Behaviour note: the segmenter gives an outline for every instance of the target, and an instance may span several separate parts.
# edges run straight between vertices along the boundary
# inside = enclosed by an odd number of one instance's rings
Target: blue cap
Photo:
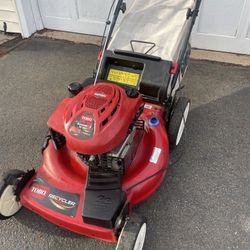
[[[160,124],[160,122],[157,116],[154,116],[150,118],[149,121],[149,125],[153,127],[154,127]]]

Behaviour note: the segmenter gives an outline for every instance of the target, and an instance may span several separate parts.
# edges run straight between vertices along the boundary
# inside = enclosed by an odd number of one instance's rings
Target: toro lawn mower
[[[43,162],[39,169],[26,171],[12,170],[5,174],[0,186],[0,218],[5,219],[14,215],[24,206],[53,223],[57,225],[77,233],[117,244],[117,249],[139,250],[143,248],[147,228],[145,219],[132,213],[132,208],[145,200],[154,193],[164,179],[168,165],[170,148],[174,149],[180,142],[186,123],[190,107],[190,99],[183,97],[177,98],[178,91],[182,88],[181,81],[187,68],[190,51],[189,42],[191,31],[199,11],[200,0],[134,0],[127,11],[124,0],[113,1],[103,38],[102,47],[93,77],[81,83],[73,83],[68,86],[70,97],[63,100],[48,121],[49,133],[42,148]],[[118,27],[116,25],[120,11],[126,14]],[[113,19],[109,21],[111,14]]]

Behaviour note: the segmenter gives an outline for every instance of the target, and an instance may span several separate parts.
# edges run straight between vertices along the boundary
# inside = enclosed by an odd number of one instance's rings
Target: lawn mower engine
[[[143,110],[142,101],[141,97],[136,90],[125,90],[115,85],[102,84],[95,87],[89,87],[82,95],[85,101],[84,105],[80,105],[82,110],[81,115],[71,119],[74,121],[70,124],[68,141],[73,145],[76,143],[74,138],[81,140],[79,148],[73,148],[78,151],[78,155],[89,168],[89,171],[97,173],[114,173],[123,176],[135,157],[136,150],[142,138],[144,130],[144,121],[138,119]],[[128,111],[125,110],[131,101],[134,102],[132,114],[128,117]],[[120,138],[111,133],[116,130],[117,126],[119,126],[119,131],[117,131],[121,136]],[[93,150],[89,149],[89,140],[93,139]],[[103,140],[103,144],[98,143]],[[94,144],[96,140],[96,146]]]
[[[119,86],[106,83],[99,83],[96,85],[92,85],[86,88],[73,98],[67,99],[62,103],[50,118],[48,122],[52,138],[58,150],[66,143],[68,148],[78,153],[82,160],[90,166],[102,166],[105,168],[123,172],[133,157],[127,157],[133,155],[130,148],[135,148],[134,139],[139,139],[137,130],[144,130],[143,121],[138,121],[139,117],[143,111],[143,107],[142,96],[136,90],[132,89],[125,90]]]

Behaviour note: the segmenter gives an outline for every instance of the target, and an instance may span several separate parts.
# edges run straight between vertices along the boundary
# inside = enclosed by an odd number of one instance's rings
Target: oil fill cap
[[[160,124],[160,122],[157,116],[154,116],[150,118],[149,121],[149,125],[152,127],[154,127]]]

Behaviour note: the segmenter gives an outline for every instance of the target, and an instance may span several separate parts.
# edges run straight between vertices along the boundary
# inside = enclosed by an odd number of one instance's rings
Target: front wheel
[[[116,250],[142,250],[143,248],[146,236],[147,226],[146,219],[137,215],[135,215],[126,221],[119,237],[117,245]]]
[[[13,216],[20,210],[22,206],[15,193],[16,187],[17,184],[19,179],[24,175],[24,172],[19,170],[10,170],[5,174],[0,182],[0,219],[2,220],[7,219]]]

